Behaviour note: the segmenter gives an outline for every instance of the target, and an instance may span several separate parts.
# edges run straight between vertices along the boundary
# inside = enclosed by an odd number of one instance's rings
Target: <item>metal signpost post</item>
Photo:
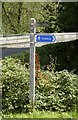
[[[36,20],[33,18],[31,18],[30,27],[30,102],[32,106],[32,111],[34,109],[35,95],[35,42],[55,42],[56,40],[55,36],[54,35],[44,34],[46,35],[42,34],[37,34],[35,38],[36,29],[37,23],[36,25]],[[47,24],[43,23],[45,24],[40,24],[40,25],[44,26]],[[37,25],[39,26],[39,24]]]
[[[36,26],[36,20],[33,18],[31,18],[30,27],[30,32],[31,30],[30,37],[30,102],[32,106],[32,111],[34,107],[35,97],[35,40]]]

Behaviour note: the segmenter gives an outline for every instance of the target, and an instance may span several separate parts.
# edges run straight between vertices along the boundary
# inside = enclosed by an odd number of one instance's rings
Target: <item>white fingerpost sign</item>
[[[36,26],[36,20],[33,18],[31,18],[30,27],[30,101],[32,105],[32,110],[34,108],[35,96],[35,40]]]

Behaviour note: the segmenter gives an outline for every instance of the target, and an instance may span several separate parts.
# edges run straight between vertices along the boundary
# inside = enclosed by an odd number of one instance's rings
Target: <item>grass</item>
[[[78,114],[75,113],[77,112],[69,112],[71,113],[64,112],[60,114],[59,112],[55,112],[45,111],[35,111],[33,112],[25,113],[15,114],[11,114],[4,116],[7,118],[78,118]]]

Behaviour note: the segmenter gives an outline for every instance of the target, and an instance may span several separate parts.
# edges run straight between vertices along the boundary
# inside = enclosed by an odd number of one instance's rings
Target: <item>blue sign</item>
[[[53,35],[36,35],[36,42],[55,42],[56,41],[56,37]]]

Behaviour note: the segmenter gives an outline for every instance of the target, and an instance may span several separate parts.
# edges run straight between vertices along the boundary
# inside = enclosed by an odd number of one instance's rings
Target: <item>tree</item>
[[[59,7],[60,7],[58,2],[53,2],[51,3],[47,3],[47,4],[43,6],[43,18],[44,18],[43,22],[46,22],[50,25],[47,27],[45,27],[44,32],[51,33],[55,32],[59,32],[60,30],[59,25],[58,27],[57,19],[59,15]]]
[[[74,3],[70,2],[72,3],[60,3],[61,5],[61,7],[59,11],[60,11],[60,13],[58,19],[58,23],[61,23],[59,25],[62,31],[67,32],[78,32],[78,2],[72,2]],[[72,51],[72,54],[70,54],[70,52],[69,47],[67,51],[67,56],[69,54],[71,55],[69,56],[71,65],[71,68],[75,70],[75,74],[76,72],[78,75],[78,67],[77,63],[78,59],[78,51],[77,53],[78,49],[78,40],[74,41],[73,40],[73,44],[70,43],[70,47]]]
[[[19,33],[20,29],[21,13],[22,13],[22,4],[24,3],[20,2],[22,3],[18,2],[20,3],[4,3],[4,1],[2,5],[3,13],[3,27],[4,33],[10,33],[8,34],[12,33],[16,34]]]
[[[38,22],[38,18],[39,19],[43,16],[39,13],[42,11],[42,4],[45,4],[43,3],[34,3],[18,2],[3,2],[2,6],[3,14],[2,13],[3,19],[3,29],[4,33],[2,34],[20,34],[29,33],[30,31],[30,18],[34,17]]]
[[[60,7],[61,6],[59,10],[60,13],[58,17],[58,22],[61,30],[65,32],[77,32],[78,30],[78,2],[69,2],[71,3],[67,2],[69,3],[60,3]]]

